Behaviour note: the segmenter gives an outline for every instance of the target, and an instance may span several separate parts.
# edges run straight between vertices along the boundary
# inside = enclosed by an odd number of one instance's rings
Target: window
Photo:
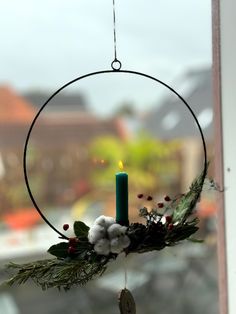
[[[114,217],[115,211],[114,177],[119,159],[124,159],[130,179],[130,221],[139,220],[137,208],[142,205],[136,196],[140,192],[153,195],[155,201],[161,200],[166,193],[172,195],[186,191],[193,178],[200,170],[202,163],[202,151],[198,131],[186,108],[163,87],[142,78],[119,74],[115,76],[92,77],[74,84],[54,98],[43,111],[36,123],[30,138],[27,160],[31,189],[39,205],[52,223],[61,230],[64,223],[73,224],[74,219],[80,219],[90,224],[101,213]],[[1,268],[8,261],[24,261],[35,258],[45,258],[47,248],[58,241],[57,235],[44,224],[34,209],[26,192],[22,171],[22,149],[29,126],[40,107],[59,86],[79,75],[100,69],[108,68],[112,60],[112,18],[110,6],[92,1],[81,3],[53,2],[47,3],[25,1],[19,5],[9,1],[2,6],[3,14],[0,24],[5,31],[2,38],[0,84],[0,162]],[[141,71],[166,81],[186,99],[198,116],[207,140],[209,156],[213,159],[215,142],[212,118],[213,114],[211,52],[211,6],[209,1],[192,1],[186,0],[176,3],[170,0],[159,2],[153,0],[148,4],[140,0],[133,9],[133,3],[119,3],[117,7],[118,37],[118,52],[124,68]],[[216,203],[219,198],[216,194],[205,193],[197,210],[201,221],[199,237],[205,239],[204,245],[187,243],[169,250],[131,257],[126,262],[128,270],[128,286],[133,293],[140,313],[169,313],[194,314],[203,313],[214,314],[219,313],[218,288]],[[50,290],[45,294],[31,283],[0,292],[0,300],[10,313],[70,313],[77,309],[82,313],[112,313],[118,311],[115,294],[124,286],[124,261],[113,263],[106,274],[86,287],[73,289],[66,294]],[[213,164],[210,169],[210,175],[214,176]],[[1,281],[5,277],[1,270]]]

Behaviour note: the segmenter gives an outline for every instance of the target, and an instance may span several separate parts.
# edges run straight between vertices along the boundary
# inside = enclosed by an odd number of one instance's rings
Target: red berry
[[[75,247],[76,245],[79,241],[79,239],[75,237],[73,238],[69,238],[69,244],[71,247]]]
[[[167,195],[164,197],[164,199],[167,203],[168,202],[172,199]]]
[[[170,224],[172,220],[172,217],[170,216],[165,216],[166,220],[167,223]]]
[[[69,228],[69,224],[64,224],[63,227],[63,228],[66,232]]]
[[[68,251],[69,254],[73,254],[77,251],[76,250],[73,246],[69,246]]]
[[[137,197],[141,199],[141,197],[142,199],[144,195],[140,193],[140,194],[137,195]]]
[[[164,206],[165,205],[161,202],[156,205],[160,208],[163,208]]]
[[[172,223],[171,222],[168,226],[168,230],[172,230],[174,228],[174,224]]]
[[[148,196],[147,199],[147,201],[149,201],[153,200],[153,197],[152,196]]]

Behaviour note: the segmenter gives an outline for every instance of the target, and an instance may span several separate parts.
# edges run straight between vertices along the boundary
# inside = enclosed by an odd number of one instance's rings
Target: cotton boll
[[[105,216],[105,222],[106,228],[108,228],[113,224],[115,224],[115,219],[113,217]]]
[[[91,244],[94,244],[99,240],[105,237],[106,232],[105,228],[99,225],[93,225],[90,229],[88,235],[88,239]]]
[[[106,223],[106,217],[103,215],[102,215],[97,218],[96,219],[94,222],[94,225],[99,225],[103,227],[105,227]]]
[[[125,235],[126,233],[127,227],[125,226],[121,226],[120,229],[120,235]]]
[[[95,252],[99,255],[105,255],[105,256],[109,255],[110,251],[110,241],[107,239],[103,238],[103,239],[98,240],[95,245],[94,248]]]
[[[110,249],[112,253],[114,253],[118,254],[122,252],[123,248],[121,242],[120,243],[119,238],[113,238],[110,242]]]
[[[100,216],[96,219],[94,223],[95,225],[99,225],[105,228],[107,228],[111,225],[115,223],[115,219],[112,217],[102,215]]]
[[[127,235],[123,235],[125,236],[120,237],[120,242],[122,246],[122,248],[127,248],[130,244],[131,242],[128,236]]]
[[[123,227],[121,225],[114,223],[116,224],[112,224],[107,230],[109,238],[112,239],[119,237],[121,235],[121,231]]]

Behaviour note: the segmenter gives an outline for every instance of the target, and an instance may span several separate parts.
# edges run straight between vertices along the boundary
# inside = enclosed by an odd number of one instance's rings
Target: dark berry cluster
[[[144,198],[148,201],[152,201],[153,200],[153,196],[149,195],[145,196],[143,193],[139,193],[137,196],[137,198],[141,199],[145,199]],[[165,196],[164,197],[164,201],[166,202],[170,202],[171,200],[171,198],[167,195]],[[163,208],[164,206],[164,202],[158,202],[157,205],[158,208]]]
[[[79,241],[80,240],[76,237],[73,237],[69,238],[69,246],[67,251],[69,255],[73,255],[75,254],[77,250],[76,248]],[[63,230],[66,231],[69,229],[69,224],[64,224],[63,226]]]

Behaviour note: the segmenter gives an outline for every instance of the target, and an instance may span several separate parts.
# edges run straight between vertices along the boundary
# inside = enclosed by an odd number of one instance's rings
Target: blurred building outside
[[[79,214],[97,216],[99,204],[92,209],[92,204],[91,200],[83,202],[83,197],[90,193],[92,188],[89,181],[89,170],[91,166],[88,154],[88,146],[95,137],[112,136],[125,140],[132,137],[132,133],[144,128],[154,138],[167,141],[171,139],[174,133],[177,138],[183,139],[181,146],[181,157],[178,162],[180,170],[179,185],[181,191],[186,190],[194,177],[199,171],[203,159],[200,136],[195,132],[191,133],[193,129],[193,119],[182,119],[182,111],[186,110],[183,105],[176,108],[176,99],[167,97],[149,112],[142,113],[127,119],[123,116],[113,117],[107,120],[103,120],[90,113],[86,105],[86,100],[80,95],[67,95],[61,94],[56,100],[56,105],[48,106],[49,110],[39,119],[38,125],[32,133],[33,143],[37,148],[33,154],[38,154],[40,161],[32,172],[32,186],[34,178],[38,179],[43,174],[43,197],[55,201],[53,193],[57,189],[57,203],[55,207],[63,208],[63,204],[74,203],[78,200]],[[29,127],[39,109],[50,95],[42,92],[30,92],[22,96],[16,94],[12,88],[2,86],[0,90],[0,107],[1,113],[0,117],[1,155],[0,163],[1,167],[1,180],[0,184],[3,197],[1,203],[1,230],[26,230],[40,223],[41,219],[32,206],[23,183],[22,159],[23,147]],[[209,152],[211,156],[213,141],[213,118],[211,88],[211,69],[203,69],[186,73],[178,91],[191,106],[198,119],[206,138]],[[73,187],[69,189],[54,175],[54,162],[59,162],[63,173],[73,178]],[[204,202],[198,213],[205,218],[214,215],[214,201],[208,199]],[[106,214],[113,215],[114,209],[109,202],[109,210]],[[4,195],[4,191],[15,190],[15,194]],[[82,161],[84,167],[75,167]],[[67,180],[62,173],[61,181]],[[53,176],[55,176],[54,185],[51,184]],[[42,182],[39,182],[39,189],[42,189]],[[130,125],[136,125],[133,131]],[[12,203],[9,198],[16,199]],[[49,176],[51,181],[47,184]],[[90,210],[85,209],[90,206]],[[112,197],[111,202],[115,201]]]
[[[193,120],[181,119],[183,113],[174,109],[176,100],[166,97],[149,112],[143,112],[134,116],[118,115],[104,120],[92,114],[86,104],[86,98],[80,95],[67,95],[58,97],[58,106],[51,106],[41,117],[32,135],[33,140],[29,148],[29,167],[30,181],[38,199],[47,199],[49,204],[57,200],[48,213],[55,226],[61,227],[65,221],[72,223],[76,217],[89,222],[104,211],[104,207],[90,199],[96,195],[89,181],[89,170],[95,162],[101,171],[106,161],[90,159],[88,149],[90,143],[96,138],[111,136],[122,141],[132,140],[134,133],[144,129],[153,138],[167,143],[172,139],[172,135],[181,140],[181,147],[177,162],[179,169],[178,188],[184,192],[201,168],[203,158],[200,138],[197,132],[191,133],[193,126]],[[43,223],[31,203],[25,189],[22,170],[22,154],[27,132],[30,124],[41,106],[50,95],[46,93],[30,92],[19,96],[10,85],[0,88],[0,190],[2,195],[0,216],[1,250],[0,261],[23,259],[42,255],[52,243],[48,226]],[[206,259],[212,258],[211,252],[205,247],[190,248],[187,244],[182,250],[184,258],[179,256],[178,262],[174,256],[169,256],[169,262],[159,257],[157,265],[155,256],[137,257],[135,265],[132,259],[129,261],[131,281],[136,299],[142,299],[142,289],[157,289],[163,299],[170,289],[178,289],[172,281],[166,279],[166,274],[178,278],[185,287],[183,273],[189,270],[189,277],[196,281],[196,289],[208,290],[210,284],[213,295],[216,287],[212,265],[204,269]],[[213,117],[211,87],[211,68],[195,71],[190,71],[185,74],[178,91],[191,106],[197,117],[206,137],[210,158],[212,158],[213,138]],[[111,281],[117,284],[114,289],[120,289],[118,280],[123,275],[119,267],[106,275],[95,283],[99,289],[95,296],[89,288],[85,288],[86,292],[79,288],[82,297],[78,299],[77,307],[81,308],[81,313],[95,313],[90,299],[103,301],[104,289],[108,292]],[[214,224],[208,224],[214,216],[214,201],[211,197],[203,200],[198,211],[201,217],[205,236],[212,231],[215,235]],[[185,304],[173,304],[173,310],[179,309],[182,314],[199,313],[191,308],[190,300],[195,294],[191,294]],[[33,303],[23,304],[17,288],[14,293],[22,309],[26,309],[27,314],[33,307]],[[106,214],[114,215],[113,198],[108,201]],[[203,270],[208,279],[206,285],[196,279]],[[65,313],[69,313],[66,308],[71,296],[64,298],[63,308]],[[209,314],[215,314],[217,310],[217,301],[209,310]],[[112,313],[112,309],[108,307],[101,309],[101,313]],[[55,173],[55,162],[57,167],[62,169],[60,174]],[[148,310],[152,313],[156,313],[150,302]],[[159,310],[164,313],[165,309],[160,303]],[[73,184],[67,189],[68,178]],[[12,310],[8,313],[25,313]],[[202,307],[208,301],[202,299]],[[200,262],[195,262],[195,257],[200,258]],[[140,302],[138,307],[145,312]],[[141,272],[138,282],[134,281]],[[4,298],[3,303],[12,301]],[[162,282],[156,282],[157,275]],[[76,167],[81,162],[84,167]],[[50,292],[48,296],[53,296],[55,292]],[[15,308],[14,301],[10,307]],[[9,194],[5,191],[15,191]]]
[[[58,184],[60,199],[58,202],[59,207],[63,207],[63,204],[71,194],[73,199],[79,198],[91,190],[88,181],[88,174],[89,162],[87,162],[85,167],[76,172],[76,164],[89,157],[86,148],[87,144],[96,136],[106,134],[113,135],[123,139],[127,136],[125,128],[119,119],[115,119],[108,121],[103,121],[85,110],[85,106],[81,105],[81,111],[67,111],[68,108],[66,100],[69,104],[71,100],[70,96],[65,96],[65,103],[63,111],[58,110],[43,117],[40,121],[40,127],[34,134],[34,141],[38,151],[34,154],[39,154],[40,164],[37,169],[33,169],[35,176],[36,181],[43,172],[45,198],[50,197],[50,190],[54,191]],[[1,231],[12,230],[21,230],[26,238],[27,230],[32,228],[36,224],[42,222],[40,217],[32,205],[25,188],[23,174],[23,167],[22,163],[23,153],[23,149],[29,127],[38,111],[37,107],[33,105],[23,97],[14,92],[12,88],[4,86],[0,88],[0,107],[1,167],[1,179],[0,183],[1,191]],[[52,179],[55,159],[59,162],[63,172],[67,173],[71,176],[75,175],[73,190],[68,192],[63,190],[64,186],[60,187],[61,182],[55,179],[55,184],[51,187],[51,182],[47,183],[49,177]],[[20,240],[12,240],[7,236],[13,247],[13,253],[16,248],[24,251],[24,247]],[[6,253],[1,255],[7,258],[9,253],[9,245]],[[12,238],[15,239],[17,234],[22,237],[18,231]],[[32,155],[30,146],[28,155]],[[76,104],[77,109],[80,104]],[[19,246],[19,241],[21,244],[21,249]],[[2,247],[6,247],[7,242]],[[78,149],[74,148],[75,144]]]

